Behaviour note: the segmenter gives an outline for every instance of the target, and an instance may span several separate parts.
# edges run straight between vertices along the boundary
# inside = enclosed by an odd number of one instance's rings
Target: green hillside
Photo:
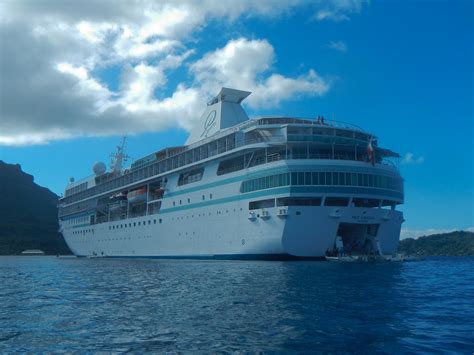
[[[0,160],[0,255],[21,253],[24,249],[40,249],[49,254],[70,253],[62,237],[58,232],[57,211],[58,196],[49,190],[34,183],[34,177],[22,171],[20,165],[7,164]]]
[[[416,239],[410,238],[402,240],[399,246],[399,252],[412,255],[431,256],[474,256],[474,232],[458,231],[454,231],[454,232],[424,236]]]

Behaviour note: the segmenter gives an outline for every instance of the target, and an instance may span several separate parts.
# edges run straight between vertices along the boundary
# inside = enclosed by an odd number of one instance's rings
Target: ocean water
[[[0,352],[28,351],[37,352],[63,351],[70,352],[224,351],[311,352],[449,352],[472,353],[474,349],[474,258],[433,258],[418,262],[375,264],[342,264],[326,262],[214,261],[111,259],[64,259],[53,257],[0,257]]]

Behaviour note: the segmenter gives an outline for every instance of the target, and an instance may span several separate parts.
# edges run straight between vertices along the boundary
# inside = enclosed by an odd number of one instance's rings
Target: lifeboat
[[[146,188],[144,187],[128,192],[127,197],[129,203],[135,203],[146,202],[147,194]]]
[[[127,195],[123,192],[120,192],[109,197],[109,199],[108,203],[110,211],[116,210],[122,208],[120,207],[126,206]]]
[[[123,192],[119,192],[109,197],[109,203],[111,203],[125,200],[127,195]]]

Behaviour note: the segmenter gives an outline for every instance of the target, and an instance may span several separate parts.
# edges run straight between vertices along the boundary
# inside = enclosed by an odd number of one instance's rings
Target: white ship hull
[[[402,215],[400,211],[374,210],[365,210],[360,208],[322,207],[288,207],[286,216],[278,216],[279,208],[267,209],[268,218],[257,217],[254,221],[248,220],[248,211],[228,205],[224,205],[219,209],[215,209],[211,212],[192,211],[161,216],[162,224],[157,216],[129,219],[82,228],[82,232],[75,235],[70,231],[63,232],[66,241],[73,253],[79,256],[136,257],[215,257],[243,258],[248,257],[262,258],[287,255],[301,257],[324,257],[326,251],[333,246],[340,223],[373,224],[380,224],[378,235],[383,254],[393,254],[397,251]],[[127,223],[127,227],[109,230],[109,226],[124,226]],[[142,225],[133,227],[139,220]]]
[[[170,197],[163,200],[163,207],[160,213],[141,217],[124,219],[98,224],[64,223],[62,232],[67,243],[73,253],[80,256],[129,257],[180,257],[261,258],[295,256],[293,257],[324,257],[327,250],[333,248],[339,227],[343,224],[353,226],[357,233],[367,225],[379,225],[376,236],[383,254],[394,254],[397,250],[403,214],[399,211],[382,208],[372,208],[329,206],[298,206],[278,207],[249,210],[249,202],[260,199],[294,196],[306,197],[309,193],[299,193],[296,187],[286,187],[254,192],[246,195],[240,193],[241,179],[245,178],[240,174],[231,174],[228,180],[235,182],[221,184],[217,178],[210,178],[204,185],[167,192]],[[275,171],[313,168],[319,166],[320,162],[310,162],[291,164],[284,162],[277,162],[247,172],[246,176],[253,174],[262,174],[266,171]],[[334,195],[350,198],[351,194],[342,189]],[[354,168],[362,164],[354,162]],[[382,171],[388,167],[379,167]],[[90,220],[86,215],[83,220]]]

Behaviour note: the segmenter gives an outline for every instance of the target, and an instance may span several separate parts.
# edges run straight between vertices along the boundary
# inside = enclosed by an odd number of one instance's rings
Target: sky
[[[21,164],[23,170],[33,175],[37,183],[60,195],[70,177],[81,178],[91,174],[94,161],[108,161],[122,135],[128,135],[127,153],[136,159],[167,146],[182,145],[210,99],[224,86],[253,92],[243,103],[250,116],[271,114],[298,117],[324,116],[358,125],[379,137],[379,145],[400,153],[400,170],[405,180],[405,203],[401,208],[405,215],[402,238],[458,229],[474,230],[474,2],[455,0],[373,1],[349,0],[228,1],[216,0],[195,1],[101,0],[0,0],[0,161]]]

